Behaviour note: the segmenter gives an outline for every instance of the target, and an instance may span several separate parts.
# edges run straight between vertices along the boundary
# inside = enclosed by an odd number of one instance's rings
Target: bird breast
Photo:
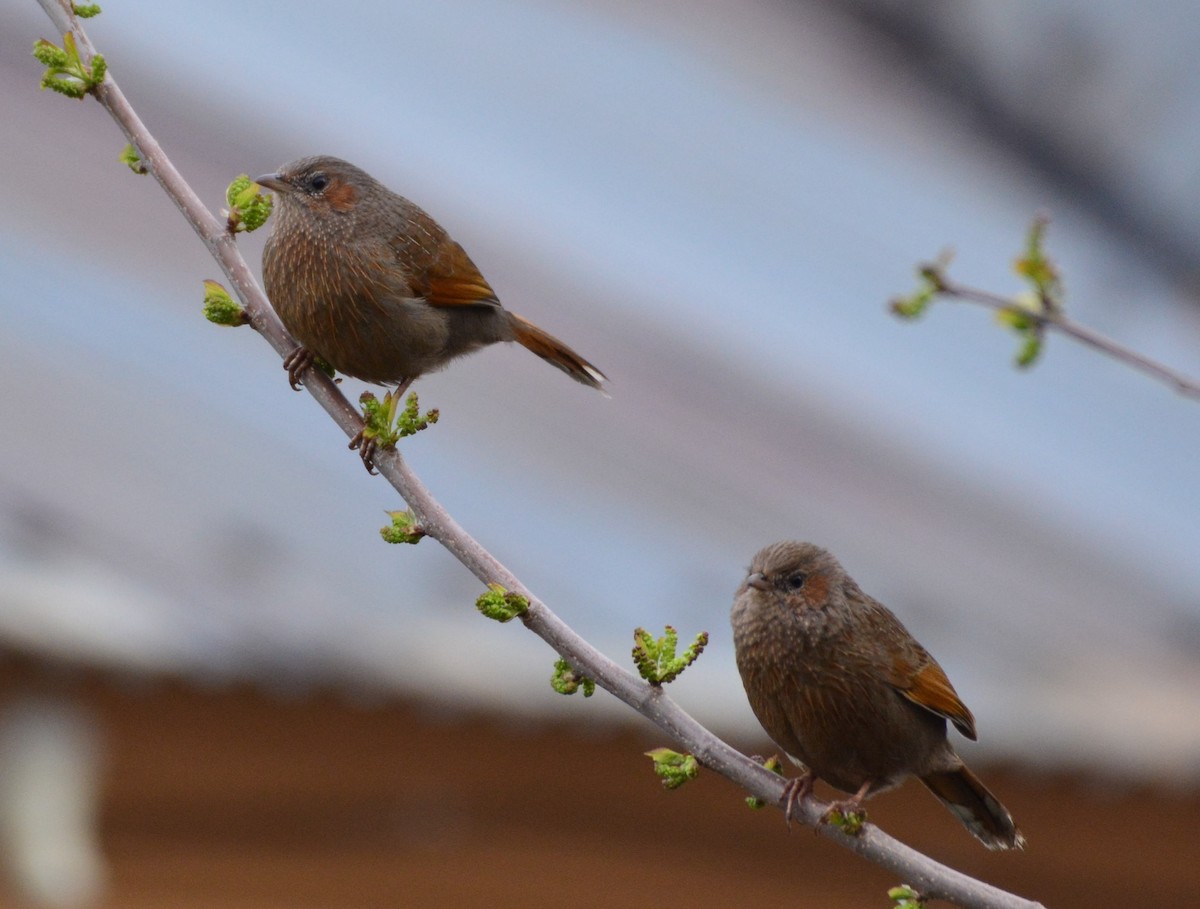
[[[735,604],[733,615],[736,660],[751,707],[766,731],[786,752],[836,788],[852,792],[869,779],[876,782],[875,789],[885,788],[936,761],[945,745],[945,720],[904,700],[885,679],[873,649],[856,641],[850,626],[837,621],[836,607],[828,622],[800,613],[758,609],[752,597],[742,596]]]

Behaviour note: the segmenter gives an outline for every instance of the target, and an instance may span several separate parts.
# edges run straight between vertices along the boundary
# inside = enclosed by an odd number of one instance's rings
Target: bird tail
[[[608,379],[602,372],[562,342],[527,320],[513,313],[508,313],[515,340],[530,351],[549,363],[563,371],[577,381],[590,387],[603,391],[602,383]]]
[[[1010,814],[974,774],[967,767],[963,766],[955,770],[936,772],[921,777],[922,781],[945,806],[988,848],[993,850],[1024,849],[1025,839],[1016,827]]]

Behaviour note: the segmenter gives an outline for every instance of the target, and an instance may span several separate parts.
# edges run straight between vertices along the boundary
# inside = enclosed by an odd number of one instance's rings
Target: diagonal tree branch
[[[659,687],[646,683],[591,646],[533,594],[511,572],[457,524],[412,471],[397,450],[379,452],[375,466],[409,505],[422,529],[449,550],[480,582],[497,584],[528,599],[530,607],[521,617],[526,626],[581,672],[657,725],[703,764],[767,802],[782,808],[784,780],[722,741],[683,710]],[[92,92],[114,119],[152,173],[212,253],[244,304],[251,322],[282,358],[296,347],[267,301],[225,224],[208,210],[168,159],[109,73]],[[927,899],[943,899],[969,909],[1039,909],[1040,905],[972,878],[932,860],[868,824],[859,836],[849,836],[830,825],[816,825],[824,806],[811,798],[798,805],[798,817],[827,837],[898,875]],[[309,369],[304,386],[350,438],[362,427],[362,418],[329,377]],[[66,0],[37,0],[61,33],[72,32],[83,56],[89,60],[95,51]]]

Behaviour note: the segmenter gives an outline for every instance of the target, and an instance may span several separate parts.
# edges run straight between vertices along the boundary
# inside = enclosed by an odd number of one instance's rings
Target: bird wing
[[[942,669],[936,662],[929,658],[929,662],[914,672],[907,673],[903,683],[891,682],[899,693],[912,702],[951,721],[962,734],[973,741],[977,738],[973,716],[970,711],[962,702]]]
[[[475,305],[482,304],[496,306],[499,302],[496,294],[460,245],[448,237],[439,254],[431,263],[425,274],[427,290],[422,294],[431,305],[438,306]]]
[[[913,703],[951,721],[962,734],[973,741],[977,738],[973,715],[960,699],[944,671],[936,661],[911,635],[891,613],[881,607],[875,614],[876,620],[892,626],[881,638],[890,642],[887,664],[891,671],[886,674],[886,681],[902,696]]]
[[[412,294],[437,307],[474,306],[478,305],[499,306],[498,297],[460,244],[453,240],[436,222],[420,209],[413,206],[405,216],[405,229],[391,240],[390,246],[397,263],[403,271]]]

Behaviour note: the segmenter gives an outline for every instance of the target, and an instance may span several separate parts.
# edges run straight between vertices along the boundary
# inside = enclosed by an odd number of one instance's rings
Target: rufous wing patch
[[[971,712],[961,701],[941,667],[931,659],[914,672],[906,672],[904,681],[895,685],[900,694],[920,706],[950,720],[963,735],[972,740],[976,739],[975,723]]]
[[[444,248],[426,274],[426,299],[431,305],[442,306],[496,304],[498,300],[493,290],[459,244],[447,238]]]

